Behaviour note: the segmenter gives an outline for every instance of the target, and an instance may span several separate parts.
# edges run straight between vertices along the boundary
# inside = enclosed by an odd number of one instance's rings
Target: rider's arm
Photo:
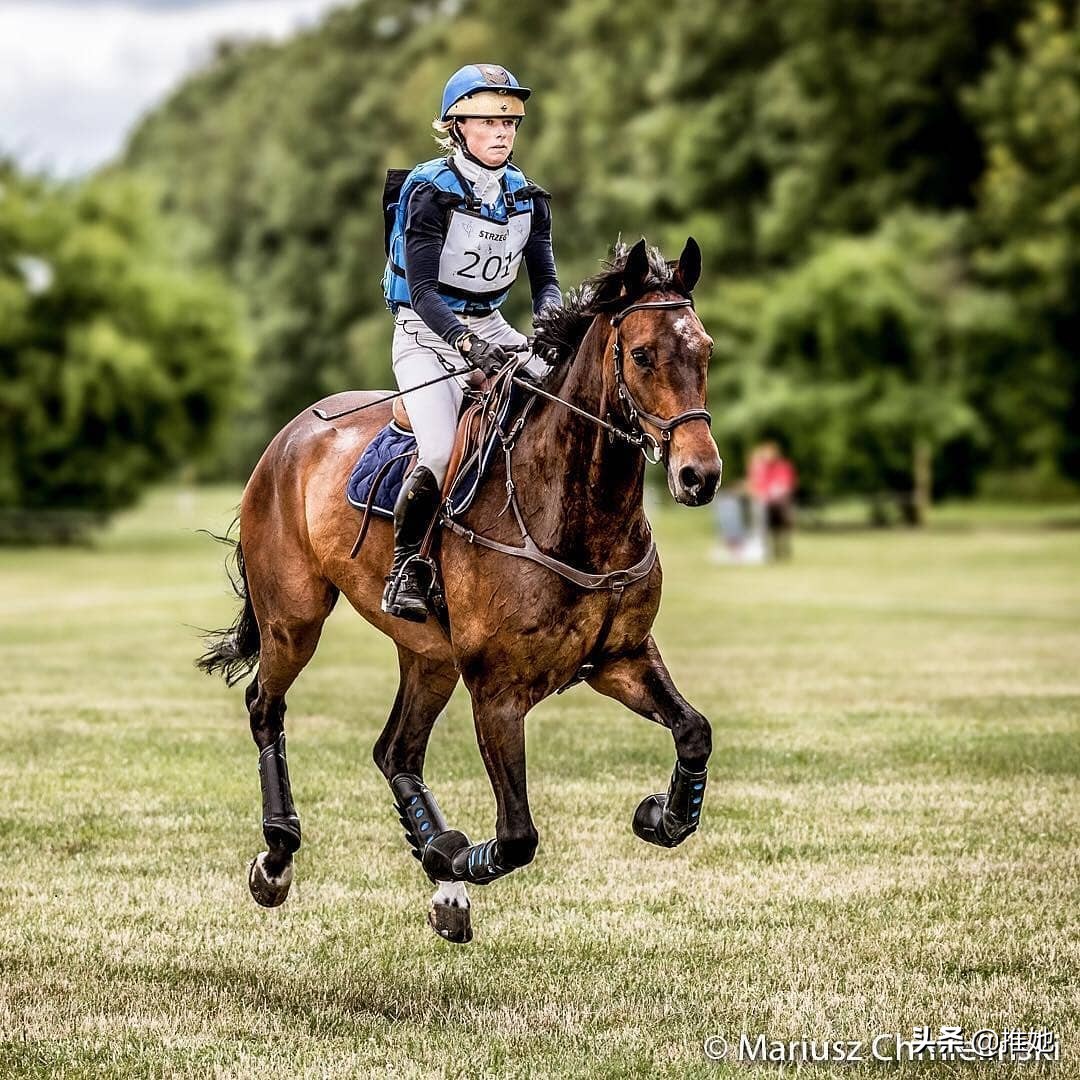
[[[467,329],[438,293],[439,263],[445,236],[445,210],[436,198],[438,190],[433,184],[422,183],[415,188],[410,197],[405,230],[405,270],[412,306],[417,314],[430,329],[453,346]]]
[[[533,216],[532,229],[524,251],[524,259],[529,275],[534,315],[551,304],[562,306],[562,296],[559,286],[552,247],[550,207],[547,198],[535,197],[533,201]]]

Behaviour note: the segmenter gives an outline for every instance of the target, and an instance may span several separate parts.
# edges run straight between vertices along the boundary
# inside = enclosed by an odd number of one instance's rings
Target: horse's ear
[[[642,291],[649,272],[649,263],[646,242],[644,237],[633,246],[627,257],[623,273],[623,281],[627,294],[632,296]]]
[[[694,237],[688,237],[686,244],[679,258],[673,277],[674,282],[678,288],[689,296],[700,278],[702,262],[700,249]]]

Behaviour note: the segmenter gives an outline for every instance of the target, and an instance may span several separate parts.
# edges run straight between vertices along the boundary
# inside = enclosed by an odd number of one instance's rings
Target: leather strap
[[[593,590],[623,588],[647,576],[651,571],[655,562],[657,553],[655,542],[651,540],[645,555],[630,568],[599,574],[593,574],[581,571],[545,553],[539,549],[529,536],[523,537],[523,546],[518,547],[501,543],[464,527],[454,520],[444,516],[442,522],[445,527],[468,542],[515,557],[524,558],[544,566],[582,588]]]
[[[622,348],[620,336],[621,323],[629,314],[642,310],[654,310],[693,307],[693,299],[687,298],[680,300],[643,302],[631,305],[611,317],[611,325],[616,330],[612,349],[614,362],[616,394],[627,406],[630,424],[640,429],[639,416],[660,430],[662,441],[666,444],[670,442],[672,431],[681,424],[698,419],[703,419],[711,425],[711,414],[705,409],[692,409],[670,418],[662,418],[642,410],[624,380],[622,369]]]
[[[365,539],[372,515],[372,509],[375,503],[377,492],[390,469],[397,461],[417,455],[415,450],[411,450],[404,453],[396,455],[385,462],[376,475],[373,481],[367,498],[359,532],[356,540],[350,552],[349,558],[354,559],[358,554]]]

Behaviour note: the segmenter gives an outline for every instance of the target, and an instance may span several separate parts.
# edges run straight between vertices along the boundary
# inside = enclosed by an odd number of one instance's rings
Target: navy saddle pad
[[[392,421],[379,431],[364,451],[351,474],[346,487],[346,496],[351,505],[361,510],[366,510],[374,481],[382,468],[392,461],[376,492],[372,513],[392,518],[394,504],[405,478],[415,459],[416,446],[415,436]],[[493,427],[477,461],[475,454],[471,455],[463,471],[459,472],[447,501],[451,515],[462,514],[471,504],[496,448],[500,445],[497,431]],[[519,412],[526,394],[516,385],[499,414],[499,426],[506,430],[508,418]]]

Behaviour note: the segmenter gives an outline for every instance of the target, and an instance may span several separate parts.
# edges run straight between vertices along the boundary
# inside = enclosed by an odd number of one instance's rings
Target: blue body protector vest
[[[444,157],[416,165],[403,179],[395,204],[384,205],[384,212],[392,218],[388,240],[388,258],[383,277],[383,292],[388,306],[395,313],[399,304],[412,305],[405,273],[405,229],[410,195],[419,183],[431,183],[440,191],[439,199],[446,211],[446,227],[440,259],[438,293],[451,309],[457,312],[496,309],[504,302],[517,275],[532,226],[533,197],[544,193],[529,183],[523,172],[511,163],[506,165],[498,199],[488,207],[474,195],[471,183],[462,177]]]

